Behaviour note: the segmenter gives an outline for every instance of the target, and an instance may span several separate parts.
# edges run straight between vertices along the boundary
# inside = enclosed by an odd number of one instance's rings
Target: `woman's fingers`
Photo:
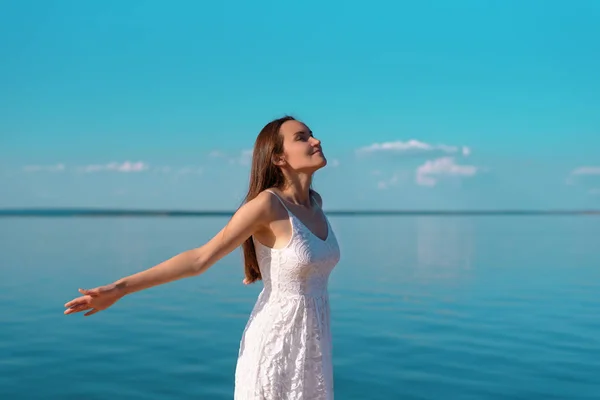
[[[68,309],[63,314],[69,314],[92,309],[84,316],[89,316],[94,314],[109,307],[117,301],[122,296],[116,291],[114,285],[108,285],[90,289],[78,289],[78,291],[84,295],[67,302],[64,306]]]
[[[78,289],[79,292],[85,295],[96,296],[98,296],[100,292],[99,288],[96,288],[92,289]]]
[[[85,317],[92,315],[98,312],[100,310],[96,309],[92,309],[92,310],[84,314]]]
[[[100,288],[95,288],[93,289],[78,289],[78,291],[84,295],[77,298],[76,298],[65,304],[65,307],[72,307],[77,306],[83,304],[88,304],[92,297],[97,297],[100,293]]]
[[[65,307],[69,308],[72,307],[78,306],[83,304],[87,304],[88,302],[86,295],[81,297],[79,297],[65,304]]]
[[[91,308],[93,308],[92,307],[86,304],[82,305],[80,305],[72,307],[66,310],[65,310],[64,314],[70,314],[87,310]]]

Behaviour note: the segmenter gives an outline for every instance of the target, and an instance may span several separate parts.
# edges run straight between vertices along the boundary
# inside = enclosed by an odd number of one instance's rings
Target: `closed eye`
[[[309,132],[300,131],[302,132],[297,132],[295,135],[295,140],[307,140],[308,137],[314,137],[312,131],[307,131]],[[308,132],[308,136],[307,134]]]
[[[297,141],[302,140],[306,140],[310,137],[313,137],[313,135],[312,131],[307,132],[297,132],[295,135],[295,140]]]

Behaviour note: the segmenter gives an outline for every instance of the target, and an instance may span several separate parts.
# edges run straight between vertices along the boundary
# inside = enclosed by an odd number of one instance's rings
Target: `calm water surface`
[[[355,218],[330,218],[342,248],[342,258],[330,280],[336,399],[600,399],[600,217],[359,217]],[[206,274],[137,293],[121,300],[113,308],[84,319],[82,314],[63,316],[63,303],[79,295],[76,288],[102,285],[151,266],[183,250],[203,244],[226,223],[227,218],[29,218],[5,218],[0,221],[0,399],[232,399],[235,360],[241,334],[261,285],[244,286],[240,253],[236,251],[211,268]]]

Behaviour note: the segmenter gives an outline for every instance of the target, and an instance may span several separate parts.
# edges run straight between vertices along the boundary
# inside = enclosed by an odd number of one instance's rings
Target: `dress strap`
[[[291,211],[290,211],[281,197],[273,191],[269,189],[266,189],[264,190],[272,194],[277,198],[287,211],[289,213],[291,213]]]
[[[319,204],[313,194],[311,194],[310,197],[313,202],[316,206],[320,208]]]

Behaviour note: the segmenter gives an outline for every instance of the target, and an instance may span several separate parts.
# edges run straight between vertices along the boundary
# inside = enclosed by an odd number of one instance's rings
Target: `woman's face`
[[[325,166],[327,162],[322,150],[320,140],[316,139],[309,128],[304,124],[295,120],[285,121],[279,130],[283,138],[283,153],[282,158],[285,162],[284,164],[291,169],[298,172],[313,172]]]

